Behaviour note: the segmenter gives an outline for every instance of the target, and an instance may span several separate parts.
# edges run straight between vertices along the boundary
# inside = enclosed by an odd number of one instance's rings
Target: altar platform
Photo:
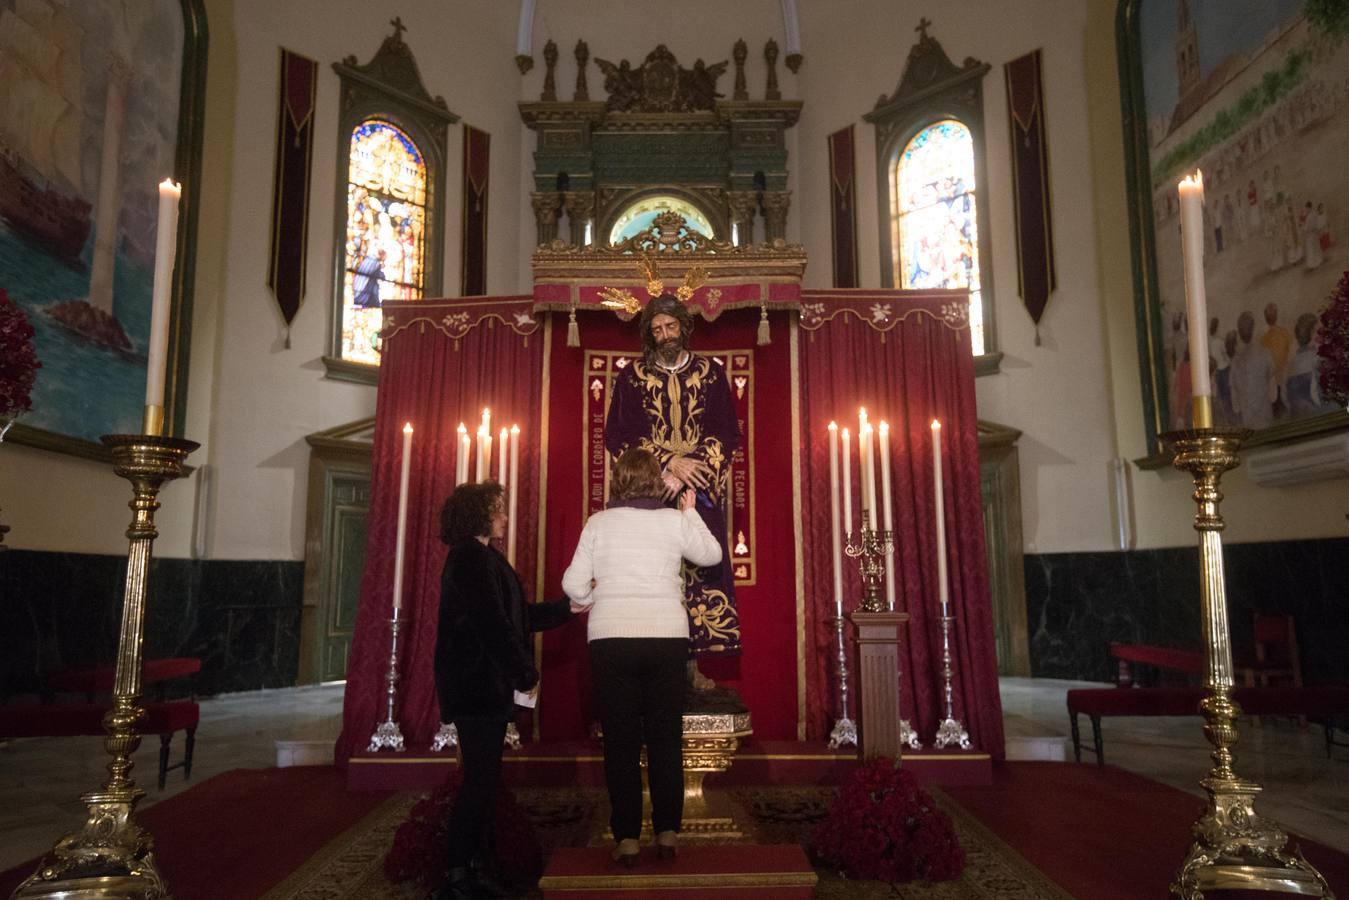
[[[836,784],[859,761],[855,748],[830,749],[824,742],[764,741],[749,739],[743,743],[728,771],[707,777],[707,787],[721,787],[772,784]],[[565,785],[604,786],[602,747],[596,740],[527,744],[518,750],[507,749],[503,758],[505,783],[512,785],[547,787]],[[402,752],[355,752],[347,762],[347,788],[353,791],[430,790],[440,785],[457,764],[456,752],[413,748]],[[925,748],[905,753],[901,761],[926,785],[951,786],[976,786],[992,784],[992,761],[988,752]]]

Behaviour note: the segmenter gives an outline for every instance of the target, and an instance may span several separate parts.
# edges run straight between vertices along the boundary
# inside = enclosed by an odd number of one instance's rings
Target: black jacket
[[[527,633],[559,626],[571,618],[567,600],[527,604],[519,576],[499,551],[470,537],[451,546],[442,571],[440,610],[435,655],[435,680],[443,722],[449,722],[462,715],[511,717],[514,713],[513,690],[527,691],[539,681]]]

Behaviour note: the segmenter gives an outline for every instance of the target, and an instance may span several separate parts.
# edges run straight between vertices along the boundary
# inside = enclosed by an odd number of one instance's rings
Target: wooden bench
[[[48,675],[44,692],[46,701],[51,699],[49,695],[57,693],[83,693],[91,704],[95,694],[112,692],[115,678],[115,665],[107,665],[83,669],[55,672]],[[142,665],[142,687],[159,686],[163,701],[162,690],[166,682],[184,678],[191,678],[201,670],[201,661],[197,658],[163,658],[145,660]],[[195,699],[195,689],[191,693]]]
[[[1081,747],[1078,714],[1088,714],[1092,723],[1094,748],[1098,765],[1104,763],[1100,719],[1107,716],[1200,716],[1199,703],[1207,694],[1206,688],[1112,688],[1074,689],[1066,692],[1075,759],[1081,762]],[[1244,715],[1306,716],[1318,719],[1325,729],[1327,756],[1331,754],[1337,717],[1349,714],[1349,687],[1322,687],[1234,688],[1232,696]]]
[[[104,735],[103,718],[110,707],[102,704],[30,704],[0,706],[0,738],[51,737],[90,735]],[[158,788],[165,788],[167,772],[182,767],[185,779],[190,779],[196,731],[199,721],[199,705],[194,701],[169,701],[143,705],[147,715],[139,722],[138,731],[142,734],[158,734],[160,738]],[[180,730],[186,732],[183,760],[169,766],[170,745],[173,734]]]

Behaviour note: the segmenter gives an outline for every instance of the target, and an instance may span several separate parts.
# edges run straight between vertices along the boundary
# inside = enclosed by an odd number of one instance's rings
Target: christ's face
[[[682,329],[678,320],[667,314],[656,314],[651,321],[650,328],[657,354],[663,364],[672,365],[676,363],[683,349],[683,338]]]

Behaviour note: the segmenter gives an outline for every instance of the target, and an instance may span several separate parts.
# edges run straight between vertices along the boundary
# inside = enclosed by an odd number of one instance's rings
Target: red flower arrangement
[[[36,370],[42,366],[37,358],[33,342],[35,332],[23,310],[10,300],[6,291],[0,287],[0,418],[13,417],[32,408],[31,393],[36,377]]]
[[[932,882],[955,879],[963,872],[965,856],[948,815],[938,807],[910,771],[898,767],[894,759],[879,756],[856,768],[842,786],[825,820],[813,831],[810,848],[821,863],[839,868],[848,878],[886,881],[891,884],[917,880]]]
[[[432,795],[419,801],[396,831],[393,843],[384,861],[385,875],[393,884],[412,880],[430,891],[439,888],[446,876],[445,868],[448,851],[448,818],[461,784],[461,774],[455,772]],[[532,823],[507,789],[501,787],[494,803],[491,828],[487,841],[494,858],[486,861],[492,874],[505,885],[530,890],[543,873],[543,853]]]
[[[1321,313],[1317,335],[1319,366],[1319,383],[1322,396],[1342,406],[1349,406],[1349,270],[1343,276],[1332,293],[1325,308]]]

